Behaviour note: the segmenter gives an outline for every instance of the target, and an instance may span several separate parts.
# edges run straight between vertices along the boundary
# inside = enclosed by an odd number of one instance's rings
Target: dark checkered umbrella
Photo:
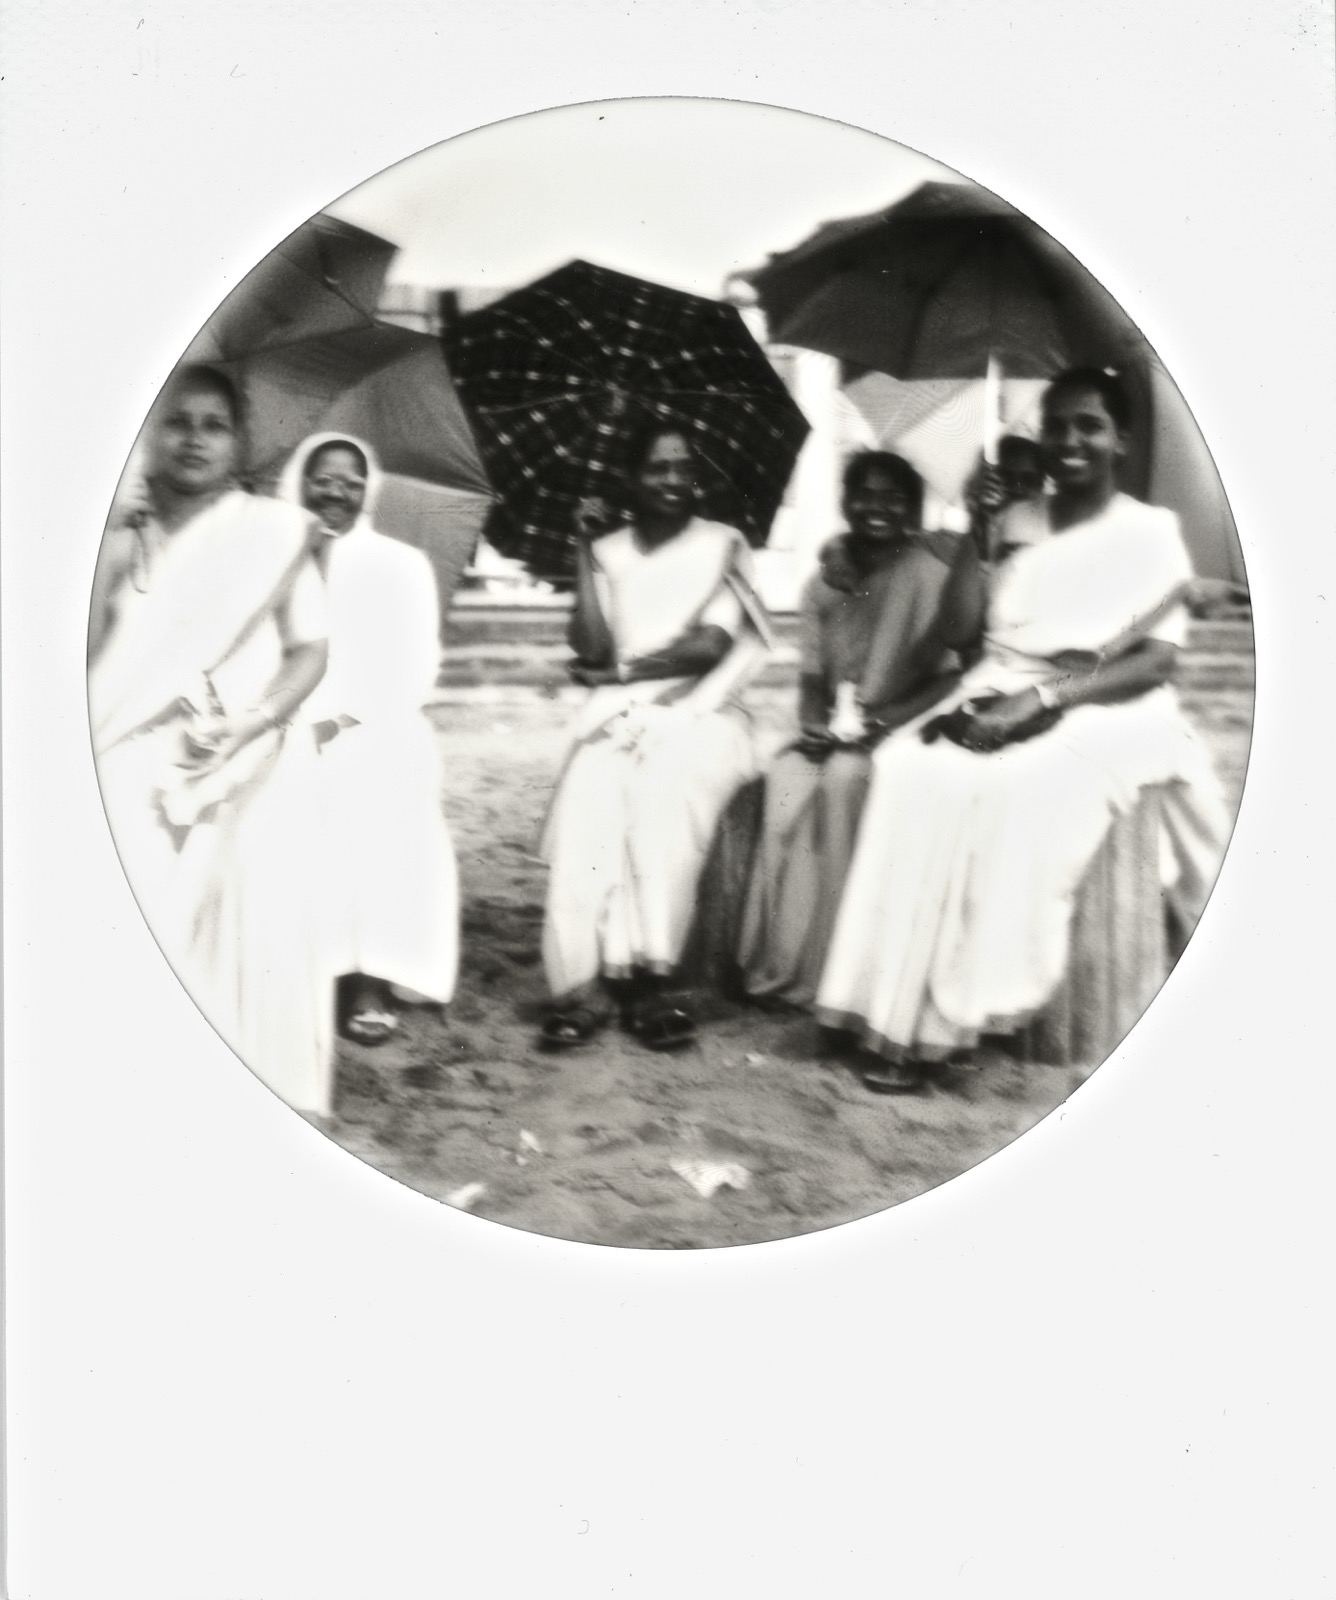
[[[607,526],[628,513],[622,460],[631,434],[651,416],[679,424],[692,441],[700,467],[700,513],[739,527],[754,545],[765,541],[808,425],[736,308],[575,260],[545,278],[461,319],[446,335],[446,353],[459,395],[469,412],[491,483],[503,505],[488,534],[502,553],[522,560],[535,575],[561,581],[572,572],[577,520],[594,500],[605,503]]]

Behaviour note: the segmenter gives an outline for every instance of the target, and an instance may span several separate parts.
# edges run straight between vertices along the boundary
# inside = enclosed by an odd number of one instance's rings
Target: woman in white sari
[[[964,650],[983,633],[983,656],[943,708],[885,741],[873,758],[873,780],[816,1003],[823,1024],[858,1037],[863,1083],[880,1093],[917,1089],[933,1064],[976,1043],[981,1034],[1014,1031],[1046,1003],[1064,974],[1075,893],[1114,816],[1133,807],[1143,785],[1168,785],[1163,867],[1184,908],[1199,910],[1212,883],[1228,827],[1224,804],[1208,759],[1180,712],[1170,684],[1185,625],[1184,603],[1192,574],[1173,513],[1118,493],[1114,473],[1126,447],[1129,408],[1119,380],[1099,371],[1072,371],[1055,380],[1044,397],[1043,441],[1053,493],[1008,511],[998,538],[1017,549],[999,568],[987,607],[984,574],[965,543],[942,611],[944,638]]]
[[[333,1091],[329,978],[318,957],[318,907],[312,902],[314,761],[309,739],[294,735],[289,721],[325,671],[325,593],[311,553],[315,522],[293,507],[253,497],[234,487],[233,470],[240,438],[239,400],[226,376],[198,366],[175,375],[148,421],[144,475],[119,498],[99,555],[90,628],[89,704],[99,782],[117,849],[146,920],[184,986],[228,1044],[281,1097],[302,1111],[328,1113]]]
[[[637,435],[628,460],[637,509],[632,523],[581,547],[570,639],[577,657],[572,676],[594,690],[575,728],[573,745],[554,797],[543,845],[551,869],[542,949],[553,1006],[542,1033],[549,1049],[582,1045],[609,1019],[608,990],[621,1005],[624,1023],[650,1048],[676,1048],[694,1039],[695,1019],[667,983],[681,956],[695,907],[697,883],[720,818],[733,793],[757,771],[750,726],[735,696],[769,650],[768,621],[749,581],[750,552],[737,529],[695,517],[695,472],[690,439],[682,429],[657,421]]]
[[[435,684],[439,661],[439,607],[433,570],[423,552],[376,531],[372,522],[383,476],[370,446],[344,434],[321,434],[305,440],[284,469],[279,496],[317,514],[325,534],[319,559],[329,588],[329,671],[302,710],[317,745],[327,836],[324,859],[332,969],[340,975],[338,1011],[341,1032],[363,1045],[381,1045],[397,1028],[391,986],[443,1006],[453,997],[458,957],[458,895],[455,854],[441,809],[441,764],[435,734],[422,709]]]

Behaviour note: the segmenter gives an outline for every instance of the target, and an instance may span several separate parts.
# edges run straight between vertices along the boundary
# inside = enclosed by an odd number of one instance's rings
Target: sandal
[[[926,1068],[916,1062],[895,1062],[868,1053],[859,1059],[854,1069],[863,1085],[876,1094],[901,1094],[918,1092],[924,1085],[928,1076]]]
[[[647,1048],[657,1051],[667,1051],[682,1048],[695,1042],[697,1035],[697,1025],[691,1014],[679,1003],[663,998],[644,1000],[630,1012],[626,1021],[627,1029]]]
[[[578,1005],[568,1010],[551,1012],[545,1021],[541,1031],[540,1042],[545,1049],[556,1050],[575,1048],[588,1043],[605,1025],[608,1018],[586,1005]]]
[[[367,1009],[356,1012],[347,1019],[341,1031],[345,1037],[369,1049],[385,1044],[398,1029],[398,1019],[392,1012]]]

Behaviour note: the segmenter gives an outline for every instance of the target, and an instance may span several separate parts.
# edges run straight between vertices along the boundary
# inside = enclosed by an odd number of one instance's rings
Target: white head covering
[[[375,451],[369,444],[351,433],[332,431],[312,435],[301,443],[285,465],[278,480],[277,497],[299,506],[303,505],[303,481],[308,463],[312,456],[326,446],[338,444],[350,446],[362,454],[367,463],[367,486],[362,510],[356,522],[346,531],[350,533],[358,529],[372,530],[376,506],[384,480],[384,474]]]

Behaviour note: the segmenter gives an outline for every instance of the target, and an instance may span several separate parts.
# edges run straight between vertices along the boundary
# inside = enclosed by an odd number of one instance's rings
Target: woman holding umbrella
[[[908,726],[880,746],[854,855],[816,1002],[822,1023],[858,1037],[860,1075],[867,1088],[888,1093],[918,1088],[934,1064],[976,1043],[982,1034],[1016,1030],[1046,1003],[1065,971],[1073,897],[1114,816],[1133,807],[1143,785],[1168,785],[1164,854],[1184,905],[1198,910],[1214,878],[1227,827],[1218,784],[1169,687],[1185,624],[1183,600],[1192,574],[1173,513],[1135,501],[1117,490],[1116,473],[1128,439],[1129,406],[1120,380],[1100,370],[1070,370],[1057,378],[1044,395],[1042,436],[1053,492],[1009,510],[1000,542],[1021,546],[1000,566],[988,605],[971,541],[965,541],[942,609],[941,638],[964,649],[981,637],[983,652],[943,712]]]
[[[543,844],[550,873],[542,951],[553,1005],[541,1035],[549,1049],[578,1047],[605,1025],[617,1001],[626,1026],[651,1048],[672,1049],[694,1039],[695,1019],[668,987],[690,929],[697,883],[719,819],[731,796],[756,770],[750,729],[735,696],[768,649],[768,621],[749,581],[749,549],[737,529],[695,516],[696,468],[690,430],[653,418],[633,436],[626,459],[634,512],[628,524],[580,547],[570,641],[577,657],[571,675],[592,689],[554,797]]]
[[[373,520],[383,478],[376,456],[366,442],[339,432],[308,437],[289,460],[280,479],[279,496],[316,514],[324,529],[319,559],[328,587],[330,668],[302,712],[314,732],[328,833],[324,861],[332,969],[339,975],[337,1015],[342,1034],[368,1047],[383,1044],[398,1028],[391,985],[443,1006],[452,998],[458,958],[458,900],[456,862],[440,803],[441,770],[435,735],[421,708],[436,681],[439,657],[439,606],[434,575],[423,552],[376,531]]]
[[[738,952],[745,990],[760,1003],[810,1006],[815,996],[871,773],[871,752],[884,736],[942,698],[960,675],[955,657],[933,630],[952,568],[917,535],[924,499],[923,481],[907,460],[882,451],[863,451],[850,458],[843,476],[843,508],[849,530],[825,546],[821,566],[805,588],[801,608],[799,740],[779,757],[767,776],[763,834],[753,864]]]
[[[318,912],[311,895],[318,865],[312,828],[314,752],[289,724],[326,669],[325,593],[311,553],[316,521],[295,507],[243,493],[232,478],[242,432],[240,399],[229,379],[213,368],[188,366],[172,378],[148,419],[143,479],[133,473],[112,514],[99,558],[90,631],[89,704],[99,781],[110,826],[132,889],[168,961],[209,1020],[248,1066],[287,1102],[302,1111],[327,1113],[333,1085],[328,977],[319,960]]]

